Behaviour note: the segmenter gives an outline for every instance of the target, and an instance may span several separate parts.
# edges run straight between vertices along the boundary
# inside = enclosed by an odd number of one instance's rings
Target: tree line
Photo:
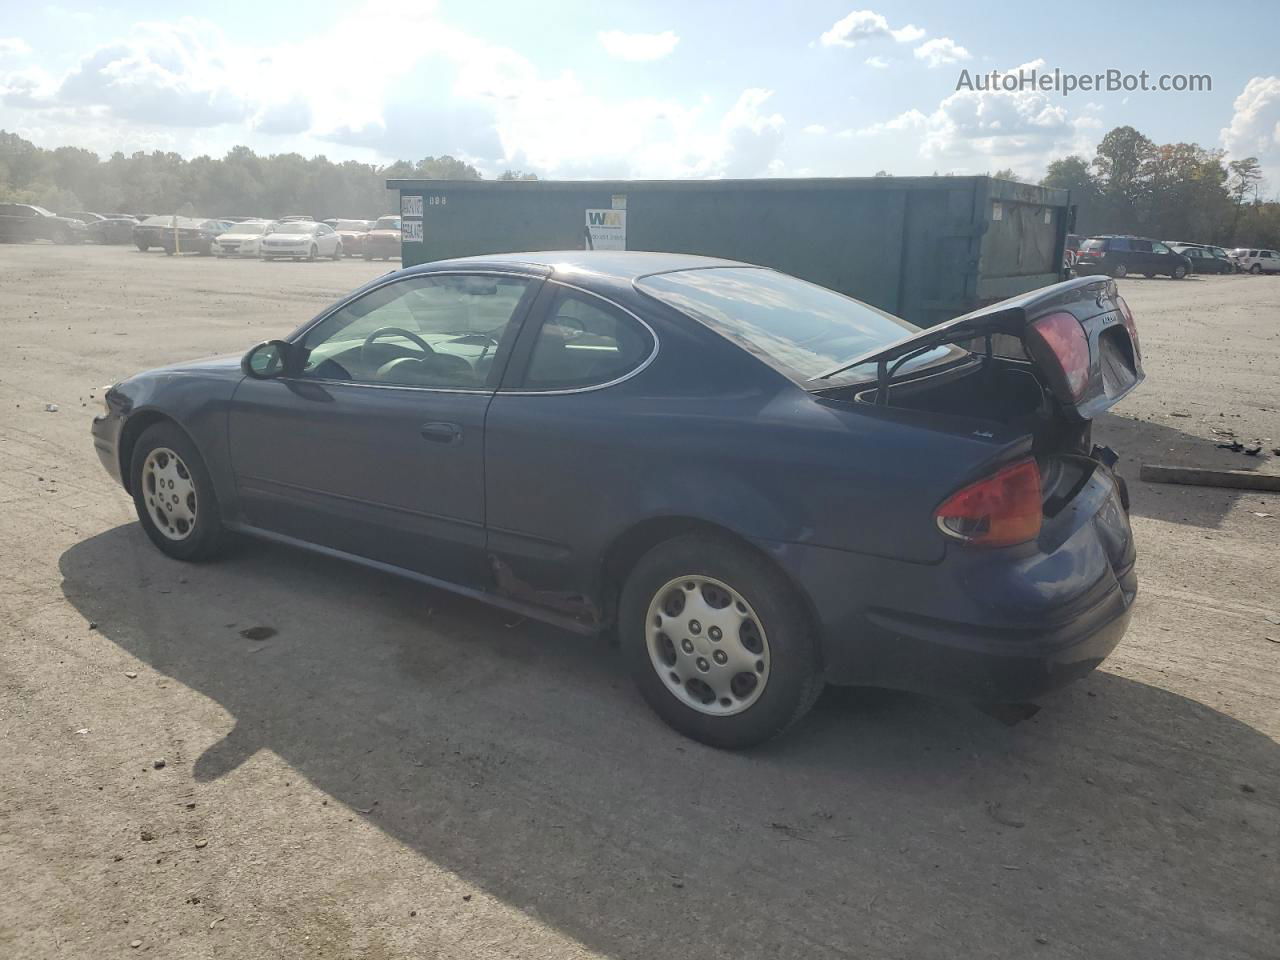
[[[236,146],[220,159],[203,156],[188,159],[167,151],[116,153],[104,160],[95,153],[78,147],[40,148],[13,133],[0,131],[0,201],[36,204],[56,212],[89,211],[102,213],[155,214],[179,213],[198,216],[283,216],[302,213],[320,217],[367,218],[398,211],[398,197],[384,186],[388,178],[481,179],[474,166],[449,156],[427,157],[415,162],[401,161],[383,166],[352,161],[335,163],[322,156],[307,158],[295,153],[262,156],[245,146]],[[508,170],[499,179],[537,179],[534,175]]]
[[[1099,142],[1092,160],[1075,154],[1050,162],[1041,184],[1070,190],[1077,209],[1077,234],[1128,233],[1166,240],[1209,243],[1225,246],[1280,247],[1280,203],[1260,199],[1262,171],[1256,156],[1227,161],[1223,152],[1191,143],[1158,144],[1129,125],[1111,129]]]
[[[447,155],[381,166],[353,161],[335,163],[322,156],[307,158],[295,152],[262,156],[245,146],[234,147],[222,159],[203,156],[187,159],[174,152],[115,153],[106,159],[79,147],[40,148],[13,133],[0,132],[0,201],[35,203],[57,212],[77,211],[232,216],[308,214],[321,217],[370,217],[396,211],[397,197],[384,186],[389,178],[481,179],[476,167]],[[1227,161],[1222,152],[1191,143],[1158,144],[1129,125],[1108,131],[1090,159],[1074,154],[1049,163],[1042,185],[1069,189],[1077,209],[1076,233],[1131,233],[1171,240],[1280,248],[1280,203],[1260,199],[1261,167],[1255,157]],[[536,179],[535,175],[508,170],[498,179]],[[1003,170],[994,175],[1017,180],[1012,171]]]

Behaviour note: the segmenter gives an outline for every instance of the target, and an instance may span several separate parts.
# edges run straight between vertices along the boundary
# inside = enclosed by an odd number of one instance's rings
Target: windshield
[[[44,208],[35,205],[31,205],[31,209],[35,210],[39,215],[51,217],[56,215]]]
[[[273,231],[274,234],[308,234],[312,233],[316,230],[318,225],[314,223],[299,221],[290,221],[278,225]]]
[[[368,225],[365,221],[349,220],[337,220],[333,226],[335,230],[342,231],[364,231],[368,229]]]
[[[237,234],[250,235],[258,235],[263,233],[269,224],[264,223],[242,222],[232,226],[231,231]]]
[[[726,267],[677,271],[645,277],[636,282],[640,290],[697,319],[798,381],[812,381],[847,361],[899,341],[919,331],[917,327],[869,305],[814,284],[764,268]],[[904,372],[941,359],[966,355],[960,348],[939,347],[904,365]],[[862,371],[844,372],[844,379],[863,379]]]
[[[377,222],[374,229],[381,230],[401,230],[401,221],[399,217],[381,217]]]

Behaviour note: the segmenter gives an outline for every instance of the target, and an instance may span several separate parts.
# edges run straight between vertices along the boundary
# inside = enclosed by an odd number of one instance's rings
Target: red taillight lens
[[[936,511],[936,521],[942,532],[972,544],[996,547],[1026,542],[1037,537],[1041,527],[1042,507],[1039,469],[1034,459],[1027,459],[1006,467],[952,495]]]
[[[1027,333],[1032,356],[1043,364],[1051,360],[1056,364],[1069,396],[1060,399],[1076,402],[1082,398],[1088,385],[1090,362],[1089,345],[1082,327],[1072,314],[1063,312],[1049,315],[1034,322]]]
[[[1130,336],[1134,350],[1135,358],[1141,360],[1141,353],[1136,325],[1131,311],[1123,297],[1117,295],[1116,300],[1123,318],[1124,324]]]

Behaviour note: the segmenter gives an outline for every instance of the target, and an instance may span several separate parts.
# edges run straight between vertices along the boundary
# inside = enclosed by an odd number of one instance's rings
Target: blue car
[[[132,496],[144,531],[165,554],[186,562],[214,557],[229,534],[244,534],[348,559],[578,631],[615,637],[644,698],[677,731],[719,748],[749,747],[777,734],[803,717],[826,683],[882,686],[988,702],[1022,701],[1091,671],[1124,635],[1136,589],[1127,495],[1110,451],[1092,444],[1090,422],[1143,380],[1138,338],[1130,311],[1108,277],[1072,279],[924,330],[846,296],[772,270],[729,261],[659,253],[566,251],[490,256],[426,264],[377,278],[281,339],[236,356],[152,370],[113,386],[92,429],[101,462]]]

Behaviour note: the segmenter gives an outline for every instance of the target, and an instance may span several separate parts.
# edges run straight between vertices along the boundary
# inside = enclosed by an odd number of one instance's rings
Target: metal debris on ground
[[[246,639],[257,641],[265,640],[277,634],[278,631],[274,628],[269,626],[254,626],[240,631],[240,636]]]

